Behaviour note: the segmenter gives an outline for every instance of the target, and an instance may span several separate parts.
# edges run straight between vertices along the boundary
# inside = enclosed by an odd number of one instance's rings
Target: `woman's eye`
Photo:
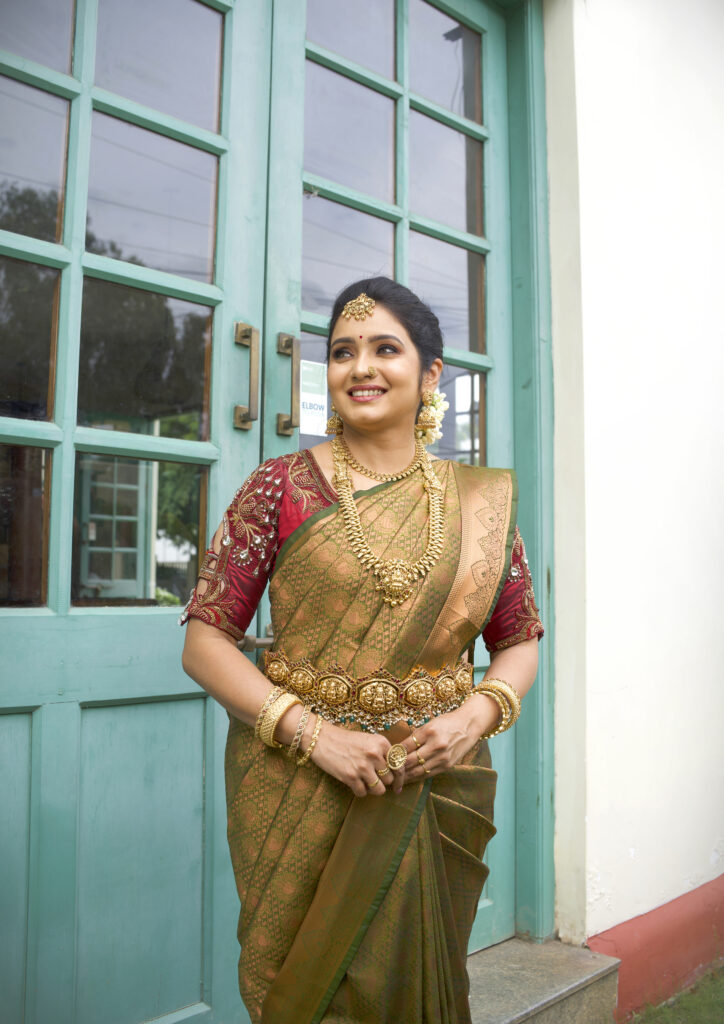
[[[395,346],[391,344],[386,343],[381,345],[378,349],[378,353],[388,353],[397,354],[398,350]]]
[[[349,349],[341,347],[334,350],[332,354],[332,358],[336,360],[349,355]]]

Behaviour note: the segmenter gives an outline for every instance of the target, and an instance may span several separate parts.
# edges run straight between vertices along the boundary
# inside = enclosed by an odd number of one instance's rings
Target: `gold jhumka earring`
[[[343,432],[343,422],[333,403],[331,407],[333,415],[328,419],[325,433],[340,436]]]
[[[433,409],[433,392],[429,390],[424,390],[422,396],[423,406],[418,416],[415,426],[416,430],[423,431],[431,430],[436,428],[438,424],[438,419]]]

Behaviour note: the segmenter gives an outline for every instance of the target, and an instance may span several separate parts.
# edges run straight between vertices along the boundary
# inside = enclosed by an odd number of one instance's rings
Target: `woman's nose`
[[[353,376],[358,379],[373,375],[370,371],[371,365],[369,354],[367,354],[360,352],[355,359],[353,367]]]

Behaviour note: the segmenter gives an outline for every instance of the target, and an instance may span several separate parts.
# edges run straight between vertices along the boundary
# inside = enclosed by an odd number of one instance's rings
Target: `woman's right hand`
[[[324,720],[310,759],[326,772],[348,786],[357,797],[372,796],[382,796],[395,780],[395,773],[391,770],[383,771],[387,767],[386,756],[391,746],[390,742],[381,734],[348,730]],[[381,778],[377,771],[385,772]]]

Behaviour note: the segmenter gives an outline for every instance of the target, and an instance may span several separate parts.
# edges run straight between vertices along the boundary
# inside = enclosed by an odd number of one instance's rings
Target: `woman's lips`
[[[354,402],[370,402],[386,394],[386,390],[379,388],[358,388],[347,392],[349,396]]]

